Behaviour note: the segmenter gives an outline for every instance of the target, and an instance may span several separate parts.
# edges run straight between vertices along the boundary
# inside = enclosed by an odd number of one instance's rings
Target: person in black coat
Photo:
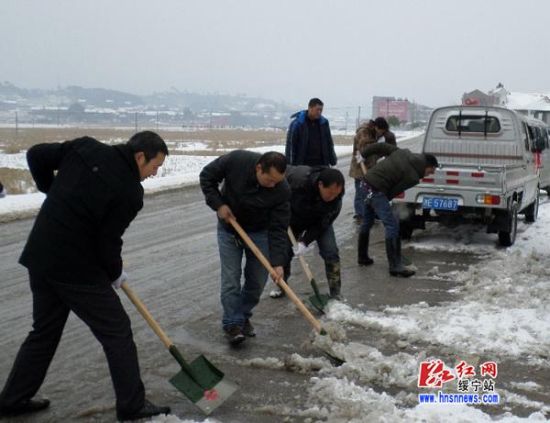
[[[286,161],[282,154],[274,152],[262,154],[241,150],[236,150],[215,160],[203,168],[200,174],[200,184],[208,206],[216,212],[219,220],[217,234],[221,265],[221,300],[223,308],[222,326],[231,345],[236,345],[244,341],[246,336],[255,336],[254,329],[250,321],[254,307],[258,304],[268,276],[267,271],[234,231],[228,222],[230,218],[236,219],[260,250],[270,261],[279,277],[283,277],[283,267],[286,263],[288,243],[287,232],[290,216],[290,189],[285,179]],[[245,282],[241,287],[242,261],[243,253],[247,256],[244,270]]]
[[[303,255],[310,249],[313,242],[317,242],[319,252],[325,263],[325,269],[331,297],[341,299],[340,257],[332,224],[341,211],[345,184],[344,176],[339,170],[321,167],[315,168],[304,166],[289,166],[286,173],[286,177],[291,189],[291,214],[290,227],[299,243],[289,251],[289,258],[285,267],[285,281],[288,281],[291,271],[291,261],[292,255]],[[269,294],[273,298],[283,297],[283,292],[277,287]]]
[[[121,258],[122,236],[143,205],[143,189],[140,182],[156,173],[168,153],[166,144],[157,134],[147,131],[135,134],[126,144],[109,146],[87,136],[62,143],[40,144],[29,149],[27,156],[30,171],[37,186],[46,196],[20,258],[20,263],[28,269],[33,300],[33,327],[20,349],[0,397],[0,415],[13,415],[37,411],[48,407],[50,401],[32,399],[42,384],[62,334],[68,315],[72,311],[87,324],[104,349],[109,366],[117,400],[116,405],[117,417],[121,420],[130,420],[169,412],[169,407],[157,407],[146,400],[129,319],[113,287],[118,288],[127,278]]]
[[[309,101],[308,109],[298,112],[291,116],[293,119],[289,127],[287,135],[285,154],[288,164],[292,165],[323,166],[333,166],[337,164],[337,159],[331,134],[329,122],[322,114],[324,104],[319,98],[314,98]]]

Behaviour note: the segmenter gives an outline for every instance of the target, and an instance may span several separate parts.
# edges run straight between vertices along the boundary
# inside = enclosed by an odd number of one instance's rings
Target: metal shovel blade
[[[321,295],[313,295],[308,298],[309,303],[317,310],[321,313],[325,314],[324,313],[324,309],[328,303],[330,299],[329,295],[323,294],[319,294]]]
[[[170,383],[187,397],[199,408],[207,415],[225,402],[238,388],[236,384],[224,378],[224,373],[217,368],[202,355],[201,355],[170,379]]]
[[[309,297],[309,301],[311,305],[319,311],[324,314],[324,309],[328,303],[330,299],[328,295],[320,293],[318,286],[314,278],[310,278],[310,283],[314,292],[314,295]]]

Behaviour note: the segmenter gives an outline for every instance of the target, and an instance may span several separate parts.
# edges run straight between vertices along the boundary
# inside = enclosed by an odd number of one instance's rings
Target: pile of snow
[[[219,420],[208,418],[204,420],[198,421],[186,419],[182,420],[178,417],[174,415],[170,414],[171,415],[166,415],[156,416],[148,422],[153,423],[221,423]]]
[[[442,275],[444,280],[452,280],[455,286],[453,300],[432,307],[423,302],[399,307],[387,307],[380,311],[361,311],[341,302],[329,302],[326,318],[340,327],[352,325],[364,327],[367,333],[374,330],[397,340],[395,345],[429,345],[445,354],[465,358],[473,364],[476,357],[485,356],[497,362],[520,359],[530,365],[549,369],[548,351],[550,347],[550,307],[547,300],[550,296],[550,244],[547,240],[550,233],[550,202],[541,204],[538,222],[531,225],[521,224],[519,237],[514,246],[505,250],[496,250],[494,237],[486,234],[474,235],[480,228],[471,227],[455,237],[447,241],[447,251],[451,243],[457,251],[483,249],[484,260],[461,271],[455,271]],[[451,421],[474,422],[507,422],[546,421],[545,414],[550,412],[548,405],[497,385],[496,391],[501,397],[499,408],[488,407],[482,409],[463,404],[419,404],[417,381],[420,362],[430,358],[425,352],[385,354],[374,347],[357,342],[345,342],[345,335],[336,339],[318,336],[315,341],[318,347],[328,348],[336,355],[345,359],[343,366],[335,367],[326,361],[318,361],[316,366],[307,366],[308,361],[295,354],[290,358],[281,359],[267,357],[249,360],[239,364],[257,366],[277,371],[293,371],[312,375],[308,389],[308,400],[299,410],[286,407],[269,407],[263,411],[283,416],[298,416],[310,422],[329,421],[334,423],[375,421],[384,422],[435,422]],[[432,240],[438,231],[432,229],[411,245],[416,248],[422,243],[426,249],[440,250],[443,246],[443,240]],[[508,387],[526,394],[541,392],[542,386],[532,381],[509,383]],[[509,412],[495,416],[494,410],[509,410],[513,405],[535,411],[527,417],[518,417]],[[287,365],[291,360],[298,364],[293,368]]]
[[[342,323],[350,323],[397,336],[409,343],[424,343],[444,345],[461,354],[488,354],[495,358],[526,358],[531,362],[550,364],[546,358],[550,345],[550,309],[547,300],[550,296],[550,257],[547,252],[548,244],[545,231],[536,232],[534,227],[529,231],[530,239],[504,251],[493,250],[488,258],[464,271],[455,271],[440,275],[444,280],[451,280],[459,285],[452,291],[462,299],[430,307],[426,302],[396,307],[387,307],[381,311],[362,311],[354,309],[343,303],[334,303],[329,307],[328,318]],[[550,223],[550,204],[541,208],[540,225],[548,227]],[[540,251],[535,250],[535,246],[542,246]]]

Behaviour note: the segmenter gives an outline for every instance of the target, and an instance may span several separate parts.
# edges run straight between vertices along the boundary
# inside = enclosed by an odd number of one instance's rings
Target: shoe
[[[401,255],[401,241],[399,237],[394,238],[386,238],[386,251],[389,264],[389,272],[391,276],[408,278],[414,275],[415,271],[409,269],[403,266]]]
[[[373,259],[368,256],[369,238],[370,232],[360,232],[358,240],[358,264],[361,266],[368,266],[374,263]]]
[[[256,335],[255,330],[249,319],[248,318],[245,322],[242,332],[245,336],[250,337],[255,337]]]
[[[165,406],[157,406],[147,400],[145,400],[143,407],[135,413],[129,414],[117,413],[117,417],[118,421],[129,421],[141,419],[150,417],[162,414],[168,414],[172,411],[169,407]]]
[[[285,294],[283,290],[278,287],[274,288],[269,294],[270,297],[274,299],[281,298],[285,296]]]
[[[15,416],[24,414],[37,412],[45,409],[49,407],[50,401],[46,399],[31,399],[16,404],[11,406],[0,406],[0,417],[7,416]]]
[[[226,337],[229,341],[230,345],[235,346],[241,343],[246,339],[244,335],[240,326],[236,325],[231,325],[224,329],[226,333]]]

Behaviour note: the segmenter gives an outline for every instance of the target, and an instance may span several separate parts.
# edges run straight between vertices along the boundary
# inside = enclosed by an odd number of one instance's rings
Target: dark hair
[[[130,138],[127,144],[134,153],[143,152],[147,162],[156,157],[158,153],[162,153],[167,156],[169,155],[168,149],[163,139],[157,134],[151,131],[143,131],[135,134]]]
[[[287,164],[286,157],[282,154],[277,152],[271,151],[263,154],[260,158],[258,162],[260,165],[263,173],[270,173],[271,168],[275,168],[279,173],[284,174],[286,170]]]
[[[338,169],[330,168],[324,168],[319,175],[319,180],[326,189],[334,184],[342,188],[345,184],[345,180],[343,175]]]
[[[324,103],[318,98],[313,98],[309,100],[308,107],[309,108],[319,105],[322,106],[324,106]]]
[[[439,165],[436,157],[432,154],[426,153],[424,155],[427,167],[432,167],[437,168]]]
[[[389,129],[389,125],[385,118],[383,117],[377,117],[374,121],[375,128],[376,127],[384,130],[388,130]]]

